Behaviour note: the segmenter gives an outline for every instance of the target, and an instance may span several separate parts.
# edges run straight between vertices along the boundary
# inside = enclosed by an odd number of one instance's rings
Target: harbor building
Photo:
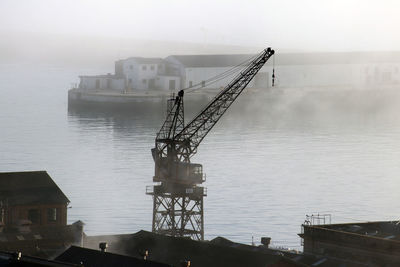
[[[70,201],[51,178],[46,171],[34,171],[30,172],[16,172],[0,173],[0,192],[1,220],[2,226],[6,228],[24,222],[29,221],[32,226],[39,226],[54,225],[65,226],[67,223],[67,206]]]
[[[230,76],[228,71],[249,61],[249,59],[254,58],[254,55],[250,54],[225,54],[223,55],[174,55],[168,56],[165,60],[176,68],[181,78],[181,82],[184,88],[192,87],[197,85],[204,88],[214,89],[224,87],[229,83],[238,72],[232,72]],[[248,87],[265,88],[271,87],[270,77],[272,74],[272,68],[270,63],[270,66],[264,66],[249,84]],[[214,83],[208,84],[207,80],[222,73],[228,73],[224,75]]]
[[[114,74],[87,76],[80,76],[80,84],[68,91],[68,102],[70,106],[104,105],[138,107],[143,102],[159,102],[182,89],[192,88],[197,89],[192,95],[192,90],[188,90],[186,96],[194,95],[196,97],[213,95],[228,84],[246,63],[256,55],[252,54],[220,54],[218,55],[171,55],[164,58],[155,58],[133,57],[116,61]],[[271,60],[264,65],[248,85],[249,89],[259,89],[272,91],[276,88],[281,91],[294,89],[304,91],[336,92],[341,90],[354,91],[369,91],[390,90],[397,91],[400,81],[400,52],[341,52],[319,53],[281,53],[277,52]],[[275,74],[274,85],[272,79],[273,72]]]
[[[176,73],[175,69],[167,62],[160,58],[131,57],[123,60],[119,60],[115,62],[115,74],[88,76],[80,76],[79,88],[83,90],[111,91],[114,92],[127,93],[136,91],[159,90],[164,90],[174,91],[180,88],[180,77]]]
[[[154,58],[132,57],[131,58],[120,60],[115,63],[115,70],[116,76],[125,78],[128,91],[137,90],[141,91],[146,90],[168,90],[173,91],[180,88],[180,78],[169,64],[161,58]]]
[[[326,256],[343,259],[351,260],[369,266],[399,266],[400,260],[400,225],[399,221],[381,221],[377,222],[352,223],[340,224],[310,224],[309,222],[302,225],[302,232],[300,236],[303,240],[305,254],[309,254],[321,256]]]
[[[47,257],[64,250],[68,246],[72,244],[81,245],[83,236],[83,223],[78,221],[70,225],[67,224],[67,207],[70,201],[48,174],[46,171],[30,171],[28,172],[6,172],[0,173],[0,250],[7,251],[17,251],[27,255]]]

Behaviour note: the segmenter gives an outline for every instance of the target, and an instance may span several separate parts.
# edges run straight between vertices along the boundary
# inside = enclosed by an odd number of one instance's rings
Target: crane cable
[[[257,57],[260,55],[256,54],[248,59],[233,67],[224,72],[223,72],[204,81],[202,81],[196,84],[189,87],[183,88],[184,91],[189,90],[191,90],[187,92],[192,92],[201,88],[205,87],[206,85],[210,85],[215,83],[227,77],[232,75],[242,69],[246,66]]]
[[[195,90],[197,90],[206,86],[206,85],[210,85],[215,83],[237,72],[245,66],[247,66],[249,63],[254,57],[251,58],[226,71],[219,74],[204,81],[198,83],[190,87],[182,89],[184,90],[193,89],[188,92],[191,92]]]

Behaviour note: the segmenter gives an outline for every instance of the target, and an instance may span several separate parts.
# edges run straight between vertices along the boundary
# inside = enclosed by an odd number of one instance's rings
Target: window
[[[57,220],[58,213],[57,212],[57,208],[48,208],[47,211],[47,221],[50,222],[56,222]]]
[[[192,87],[193,86],[193,82],[191,81],[189,81],[189,87]]]
[[[147,82],[146,78],[145,80],[144,78],[142,81],[143,84],[146,84]]]
[[[200,166],[195,166],[194,169],[194,174],[202,174],[202,167]]]
[[[205,81],[202,81],[201,83],[202,87],[205,87]]]
[[[143,65],[142,68],[142,70],[147,70],[147,66],[145,65]]]
[[[28,211],[28,218],[32,223],[33,224],[39,224],[40,222],[40,213],[38,209],[31,209],[29,210]]]
[[[154,65],[151,65],[150,69],[153,70],[155,69]]]

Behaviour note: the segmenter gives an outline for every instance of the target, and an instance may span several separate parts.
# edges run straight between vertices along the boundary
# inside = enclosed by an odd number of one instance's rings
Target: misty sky
[[[267,45],[284,49],[304,51],[399,50],[400,38],[398,31],[400,24],[400,2],[385,0],[376,1],[360,0],[337,0],[333,1],[315,0],[244,1],[188,0],[165,0],[127,1],[84,0],[80,1],[68,0],[0,0],[0,33],[16,33],[20,34],[25,32],[76,35],[85,35],[135,38],[137,39],[174,41],[207,44],[217,44],[264,47]]]

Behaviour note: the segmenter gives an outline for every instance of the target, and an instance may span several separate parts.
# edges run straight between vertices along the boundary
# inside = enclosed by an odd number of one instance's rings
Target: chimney
[[[181,261],[181,267],[190,267],[190,261],[186,260],[182,260],[184,261]]]
[[[261,242],[264,246],[268,247],[270,243],[271,239],[270,237],[261,237]]]
[[[143,250],[139,251],[139,253],[143,258],[144,260],[148,260],[147,259],[149,255],[149,251],[147,250]]]
[[[108,247],[108,246],[107,242],[100,242],[99,245],[99,247],[102,252],[106,252],[106,251]]]

